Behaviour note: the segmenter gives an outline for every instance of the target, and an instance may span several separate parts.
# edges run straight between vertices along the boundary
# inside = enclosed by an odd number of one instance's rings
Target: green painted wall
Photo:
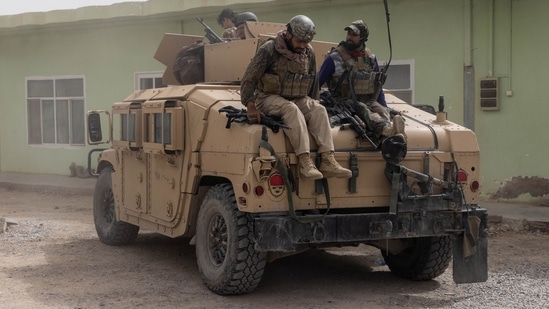
[[[108,108],[112,102],[122,99],[134,89],[134,72],[163,70],[163,66],[151,58],[164,32],[182,32],[200,35],[204,32],[194,18],[201,15],[215,31],[222,32],[214,20],[222,7],[229,6],[238,11],[252,10],[262,21],[287,22],[293,15],[306,14],[314,20],[319,34],[314,39],[326,41],[341,41],[345,34],[344,27],[355,19],[364,19],[370,28],[369,46],[380,60],[388,60],[389,52],[382,0],[315,0],[295,1],[281,0],[231,1],[213,0],[204,5],[203,1],[151,0],[143,4],[117,6],[99,9],[80,9],[71,14],[60,12],[49,14],[50,18],[32,14],[26,18],[0,17],[0,158],[0,171],[32,172],[62,174],[68,173],[68,165],[73,161],[84,166],[89,147],[71,149],[32,147],[27,145],[25,89],[25,76],[85,75],[87,109]],[[473,124],[482,152],[481,175],[482,195],[492,195],[507,181],[519,176],[549,178],[549,168],[543,163],[549,151],[545,131],[546,98],[549,94],[544,84],[544,68],[548,65],[549,38],[544,34],[549,22],[544,15],[549,9],[549,2],[542,0],[389,0],[394,60],[413,60],[415,68],[415,103],[438,104],[438,95],[444,95],[449,119],[464,124],[464,63],[470,58],[474,67],[475,93]],[[483,112],[479,105],[479,80],[487,76],[498,77],[500,110]],[[65,21],[65,24],[54,25],[55,21]],[[505,96],[509,89],[513,95]],[[470,35],[466,32],[470,25]]]
[[[27,146],[25,83],[25,77],[48,76],[81,75],[85,78],[86,109],[108,108],[114,101],[123,99],[134,90],[134,72],[142,71],[163,70],[164,66],[152,58],[162,33],[167,32],[178,32],[180,25],[178,21],[150,22],[112,24],[106,25],[96,24],[68,28],[64,27],[33,31],[28,33],[1,37],[0,46],[10,46],[2,49],[0,65],[3,69],[0,81],[2,95],[0,99],[2,111],[0,118],[2,127],[0,171],[65,174],[69,172],[68,166],[73,162],[86,166],[88,147]]]
[[[549,111],[547,104],[549,92],[548,87],[544,85],[544,72],[549,64],[549,60],[544,56],[549,50],[549,38],[544,34],[549,25],[545,14],[549,9],[549,2],[529,0],[497,0],[493,6],[494,24],[492,38],[489,29],[490,1],[475,1],[474,20],[474,58],[477,80],[490,74],[491,67],[493,76],[498,77],[499,87],[500,111],[483,111],[477,108],[475,120],[476,131],[482,151],[482,185],[484,194],[494,194],[501,185],[515,177],[540,177],[545,179],[549,177],[549,167],[545,163],[548,157],[549,149],[545,132],[547,126],[546,115]],[[528,200],[532,197],[528,194],[520,198]],[[512,96],[505,96],[508,90],[512,91]],[[493,39],[493,47],[488,46]]]

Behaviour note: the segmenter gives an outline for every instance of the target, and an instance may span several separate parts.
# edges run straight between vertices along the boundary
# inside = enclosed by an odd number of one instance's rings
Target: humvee
[[[486,209],[479,207],[479,148],[475,135],[471,130],[447,120],[442,108],[435,115],[406,103],[387,92],[386,97],[389,107],[401,113],[406,118],[407,154],[398,162],[388,162],[380,150],[343,124],[332,127],[336,158],[341,165],[353,171],[351,179],[308,180],[300,177],[297,158],[283,131],[241,121],[231,122],[224,111],[242,109],[238,82],[259,45],[282,28],[284,24],[247,22],[247,39],[206,45],[204,49],[204,83],[178,86],[171,69],[177,50],[203,37],[177,34],[165,34],[154,57],[167,65],[164,81],[169,87],[136,91],[123,100],[112,105],[112,111],[88,111],[89,143],[113,142],[111,147],[99,153],[96,171],[98,176],[93,203],[94,222],[100,241],[109,245],[126,245],[135,240],[140,228],[172,237],[186,237],[195,245],[198,267],[205,285],[214,292],[223,295],[252,292],[260,282],[267,262],[278,256],[331,247],[367,245],[379,248],[388,267],[395,275],[413,280],[429,280],[442,274],[453,260],[453,276],[456,283],[487,281]],[[333,43],[312,41],[317,55],[327,52]],[[101,119],[108,118],[108,137],[101,134],[107,126]],[[312,153],[318,148],[311,137]]]

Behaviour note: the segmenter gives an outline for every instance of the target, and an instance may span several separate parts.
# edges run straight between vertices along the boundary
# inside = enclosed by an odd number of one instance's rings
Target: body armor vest
[[[260,87],[261,91],[266,94],[277,94],[287,99],[294,99],[306,96],[309,94],[311,88],[314,83],[315,75],[309,72],[309,57],[304,62],[300,63],[290,60],[276,52],[272,53],[278,57],[275,62],[271,67],[271,73],[265,73],[262,77]]]
[[[358,60],[353,59],[343,47],[339,46],[329,55],[334,60],[335,67],[335,71],[330,82],[330,89],[334,90],[340,81],[341,77],[347,68],[351,68],[350,76],[353,84],[355,94],[358,96],[361,101],[366,101],[370,99],[378,99],[376,98],[372,98],[380,85],[375,79],[376,75],[374,71],[375,67],[375,57],[369,49],[365,49],[366,55],[357,59]],[[341,82],[340,92],[335,94],[345,98],[350,98],[350,90],[348,77]]]

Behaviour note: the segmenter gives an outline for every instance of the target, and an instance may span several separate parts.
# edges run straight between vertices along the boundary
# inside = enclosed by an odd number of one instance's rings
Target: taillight
[[[460,182],[467,182],[467,175],[463,170],[459,170],[461,171],[458,171],[457,176],[457,180]]]
[[[262,196],[264,193],[264,188],[261,186],[256,186],[254,190],[255,194],[258,196]]]
[[[470,187],[470,188],[472,192],[476,192],[479,188],[479,186],[480,186],[478,181],[472,181]]]
[[[242,185],[242,188],[243,192],[247,194],[249,191],[249,184],[246,182],[245,181]]]

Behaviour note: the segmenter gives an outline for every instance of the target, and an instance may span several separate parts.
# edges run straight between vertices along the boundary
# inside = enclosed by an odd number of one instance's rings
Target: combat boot
[[[309,154],[310,153],[304,153],[298,156],[300,173],[303,177],[314,180],[323,178],[323,174],[319,171],[313,163]]]
[[[383,127],[381,135],[387,137],[388,137],[401,134],[399,135],[403,136],[406,140],[405,129],[405,124],[404,119],[403,117],[399,115],[395,115],[392,121],[392,125],[388,125],[384,127]]]
[[[327,152],[321,153],[322,159],[319,169],[323,174],[327,178],[331,177],[344,178],[352,178],[352,172],[348,169],[343,168],[339,164],[335,159],[333,150]]]
[[[404,118],[400,115],[395,115],[393,118],[392,122],[393,124],[392,126],[394,131],[393,135],[401,134],[405,137],[406,137],[405,130],[405,123]]]

